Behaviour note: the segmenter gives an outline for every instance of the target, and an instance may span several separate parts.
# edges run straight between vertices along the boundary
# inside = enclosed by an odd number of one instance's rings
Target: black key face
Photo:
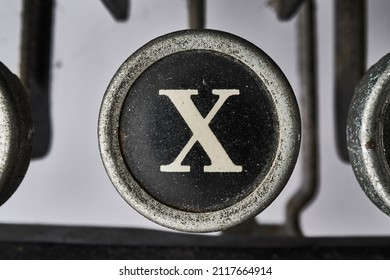
[[[159,60],[146,69],[132,85],[123,104],[119,127],[119,140],[123,156],[130,172],[142,188],[158,201],[173,208],[190,212],[207,212],[227,208],[248,195],[255,189],[269,171],[274,160],[278,144],[279,128],[274,104],[267,89],[255,72],[241,62],[231,57],[215,51],[193,50],[176,53]]]
[[[98,130],[100,152],[106,170],[112,183],[127,203],[144,216],[159,224],[173,229],[191,232],[206,232],[224,230],[260,213],[273,201],[286,185],[296,163],[300,144],[300,117],[294,94],[286,78],[276,64],[262,50],[245,40],[234,35],[214,30],[184,30],[158,37],[145,45],[129,57],[116,72],[105,93],[100,111]]]

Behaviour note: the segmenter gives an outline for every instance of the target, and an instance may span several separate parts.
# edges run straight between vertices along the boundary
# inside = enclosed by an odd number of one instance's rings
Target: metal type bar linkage
[[[120,21],[125,21],[129,18],[130,4],[130,0],[102,0],[102,1],[105,6],[109,11],[115,20]]]
[[[301,110],[302,132],[301,152],[302,160],[302,171],[303,169],[302,184],[298,191],[289,201],[287,207],[286,221],[287,231],[293,234],[302,234],[300,224],[300,216],[303,210],[313,198],[317,189],[319,173],[318,141],[317,100],[317,64],[316,41],[316,27],[315,4],[313,0],[308,0],[303,5],[298,16],[298,30],[299,52],[298,57],[299,61],[301,84]]]
[[[52,59],[52,39],[54,16],[54,0],[23,0],[23,16],[21,52],[21,80],[25,87],[30,97],[32,116],[35,132],[32,158],[38,158],[45,156],[48,152],[50,147],[51,137],[50,102],[50,90]]]
[[[299,7],[298,20],[299,61],[302,95],[301,105],[302,129],[302,134],[301,153],[303,157],[302,169],[304,170],[303,181],[298,191],[289,201],[286,210],[286,223],[282,225],[262,224],[258,224],[254,218],[248,220],[234,227],[224,231],[225,234],[255,235],[264,236],[287,236],[302,235],[299,219],[302,211],[313,198],[316,192],[318,181],[318,133],[317,128],[318,124],[317,119],[317,75],[316,32],[316,26],[315,7],[314,0],[308,0],[304,1],[295,1],[295,5],[290,6],[290,17],[296,14]],[[278,3],[289,6],[288,2],[279,1]]]
[[[302,4],[302,3],[307,0],[270,0],[270,5],[274,7],[276,11],[277,15],[280,20],[288,20],[292,18],[297,12]]]
[[[366,63],[366,18],[365,11],[366,5],[365,0],[335,0],[335,31],[336,35],[335,48],[335,71],[336,75],[335,80],[336,133],[339,156],[345,161],[349,161],[346,140],[346,125],[348,112],[354,92],[355,87],[365,73]]]
[[[192,29],[204,29],[205,25],[205,0],[187,0],[188,5],[189,19],[189,27]]]

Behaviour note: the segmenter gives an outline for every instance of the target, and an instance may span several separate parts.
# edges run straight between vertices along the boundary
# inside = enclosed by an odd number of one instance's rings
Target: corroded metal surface
[[[363,190],[376,206],[389,216],[390,214],[390,174],[389,163],[386,158],[386,154],[389,150],[390,138],[385,130],[389,117],[390,87],[390,54],[388,54],[368,70],[356,88],[349,113],[347,131],[347,141],[350,160],[357,178]]]
[[[0,62],[0,205],[2,205],[15,191],[23,179],[31,158],[33,131],[31,117],[27,95],[18,78],[14,75]]]
[[[164,226],[178,230],[193,232],[199,232],[218,231],[237,224],[257,214],[263,210],[272,202],[285,186],[295,165],[299,149],[300,137],[300,121],[298,109],[294,95],[288,81],[274,62],[258,48],[241,38],[222,32],[208,30],[206,31],[183,31],[174,33],[158,38],[147,44],[127,59],[114,76],[105,94],[101,108],[98,127],[98,133],[101,156],[107,172],[113,184],[124,199],[134,208],[146,217]],[[275,107],[279,130],[274,159],[268,172],[260,177],[256,182],[257,186],[252,193],[233,205],[223,209],[215,211],[197,213],[182,211],[161,203],[148,194],[135,179],[125,162],[121,150],[119,132],[119,121],[124,101],[132,86],[142,73],[156,62],[163,58],[179,52],[190,50],[219,52],[239,61],[247,66],[255,73],[265,86]]]

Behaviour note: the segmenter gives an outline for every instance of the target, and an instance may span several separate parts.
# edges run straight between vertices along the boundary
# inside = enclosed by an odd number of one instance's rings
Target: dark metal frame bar
[[[188,9],[189,17],[189,25],[190,29],[204,29],[205,27],[205,22],[206,4],[206,0],[187,0]]]
[[[310,259],[390,259],[390,238],[377,237],[373,238],[345,238],[259,237],[253,237],[244,235],[232,236],[216,236],[194,235],[141,229],[127,228],[69,227],[57,226],[7,225],[2,224],[0,228],[0,259]]]
[[[366,67],[366,0],[334,0],[335,8],[335,75],[335,111],[336,132],[338,153],[342,160],[349,161],[346,137],[346,128],[348,112],[354,92],[356,86],[365,73]]]
[[[300,223],[300,217],[303,210],[311,202],[315,195],[317,190],[319,177],[319,164],[318,147],[319,145],[317,111],[317,67],[316,32],[316,25],[315,6],[313,0],[307,0],[302,6],[299,12],[297,24],[298,26],[298,38],[299,44],[298,55],[300,71],[301,85],[301,104],[302,140],[301,145],[302,167],[302,184],[298,191],[289,201],[286,210],[286,225],[291,233],[302,235]]]
[[[55,0],[23,0],[23,7],[22,39],[21,50],[21,61],[20,78],[26,90],[30,97],[30,102],[34,127],[34,144],[32,158],[39,158],[43,157],[49,152],[51,140],[50,95],[51,72],[52,66],[52,50],[54,18],[54,12]]]
[[[116,21],[121,22],[128,20],[130,12],[130,0],[101,0],[102,2]]]

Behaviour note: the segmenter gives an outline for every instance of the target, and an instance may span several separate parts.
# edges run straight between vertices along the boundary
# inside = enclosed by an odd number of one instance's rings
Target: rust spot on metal
[[[370,149],[375,150],[377,146],[376,141],[371,138],[366,144],[366,146],[365,144],[366,149]]]

